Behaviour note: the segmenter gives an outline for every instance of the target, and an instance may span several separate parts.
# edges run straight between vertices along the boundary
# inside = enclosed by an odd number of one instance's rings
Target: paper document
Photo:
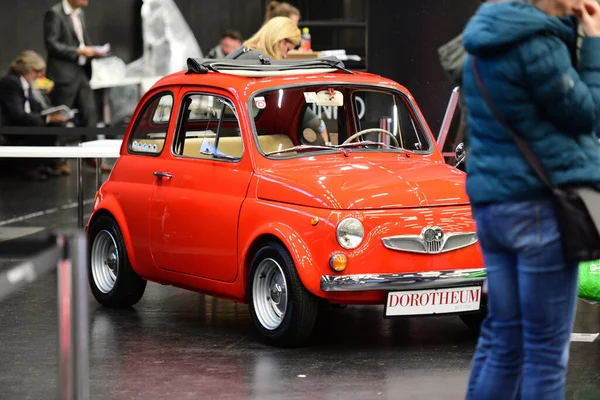
[[[102,46],[93,46],[94,51],[100,56],[106,56],[111,50],[111,45],[108,43],[107,43]]]
[[[350,55],[346,54],[346,51],[342,49],[338,50],[324,50],[320,52],[322,58],[323,57],[336,57],[341,61],[345,61],[349,60],[356,61],[358,62],[361,61],[361,57],[357,55]]]
[[[65,105],[59,105],[61,106],[51,107],[46,109],[41,112],[41,115],[44,116],[51,114],[59,113],[64,115],[68,117],[70,119],[74,118],[75,114],[79,112],[78,111],[77,109],[71,109]]]

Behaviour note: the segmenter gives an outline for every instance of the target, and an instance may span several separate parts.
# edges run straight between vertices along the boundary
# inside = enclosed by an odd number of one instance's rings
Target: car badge
[[[435,227],[433,228],[425,228],[422,233],[423,240],[428,243],[443,240],[444,234],[443,230],[440,228]]]
[[[421,236],[426,248],[427,253],[438,253],[442,250],[442,246],[444,241],[444,233],[442,229],[438,227],[428,227],[422,230]]]

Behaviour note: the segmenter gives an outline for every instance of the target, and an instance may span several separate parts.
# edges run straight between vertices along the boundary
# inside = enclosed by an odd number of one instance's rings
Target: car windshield
[[[402,152],[429,153],[432,148],[432,143],[422,126],[408,98],[398,92],[377,87],[341,85],[291,87],[259,92],[250,99],[249,110],[257,136],[257,146],[266,157],[280,157],[301,156],[309,154],[338,152],[342,149],[351,152],[363,151],[376,152]]]

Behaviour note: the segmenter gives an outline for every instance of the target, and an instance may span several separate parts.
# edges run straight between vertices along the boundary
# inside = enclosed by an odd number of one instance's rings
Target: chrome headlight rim
[[[362,243],[364,239],[364,235],[365,231],[362,222],[358,219],[354,217],[346,217],[339,222],[336,228],[336,239],[338,243],[343,249],[348,250],[353,250],[359,247]],[[342,236],[352,235],[359,238],[355,243],[347,244],[341,240]],[[349,227],[349,224],[353,224],[358,227],[358,232],[353,233],[343,232],[342,230],[354,229]]]

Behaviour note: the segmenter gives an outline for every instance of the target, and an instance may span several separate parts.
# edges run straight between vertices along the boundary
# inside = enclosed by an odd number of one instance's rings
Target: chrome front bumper
[[[392,290],[407,290],[430,289],[475,285],[482,284],[485,279],[485,268],[476,269],[445,271],[436,271],[417,273],[389,274],[372,274],[335,276],[337,275],[325,275],[321,277],[320,288],[325,292],[344,292],[367,291]]]

